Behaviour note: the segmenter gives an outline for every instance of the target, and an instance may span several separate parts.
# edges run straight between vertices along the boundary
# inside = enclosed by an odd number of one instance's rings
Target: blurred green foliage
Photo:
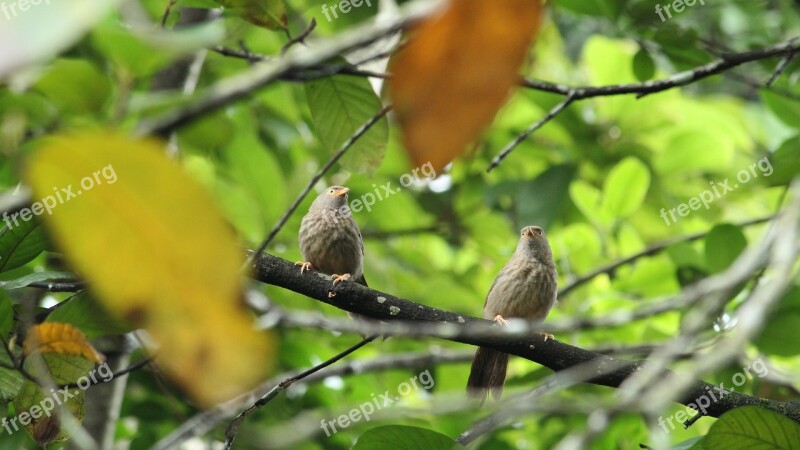
[[[475,149],[434,180],[421,179],[354,216],[365,235],[366,275],[373,288],[446,310],[480,316],[487,289],[516,246],[519,228],[533,223],[546,227],[557,263],[560,286],[602,265],[641,251],[654,242],[710,230],[704,239],[670,246],[666,251],[598,276],[560,299],[549,320],[590,318],[633,309],[679,292],[686,283],[725,269],[749,243],[759,242],[766,225],[742,227],[735,224],[776,213],[790,179],[800,173],[800,59],[792,60],[770,88],[764,86],[781,58],[769,58],[681,88],[637,98],[633,95],[600,97],[577,102],[525,141],[492,173],[485,170],[495,153],[562,99],[557,95],[525,88],[515,91]],[[229,13],[210,23],[184,28],[176,27],[184,6],[214,8],[213,1],[178,1],[163,30],[122,25],[134,19],[124,9],[102,18],[76,44],[0,89],[0,190],[13,191],[19,183],[18,170],[46,135],[76,129],[113,127],[131,131],[138,121],[186,101],[180,90],[163,88],[170,69],[191,59],[196,50],[216,45],[276,56],[288,40],[284,34],[261,28]],[[310,82],[277,81],[243,99],[178,129],[174,142],[185,169],[211,192],[245,246],[256,247],[308,181],[352,131],[381,108],[365,78],[341,75]],[[553,0],[524,75],[568,85],[601,86],[655,80],[708,63],[726,52],[745,51],[785,41],[800,33],[800,5],[796,2],[718,0],[692,6],[663,23],[649,0]],[[332,418],[429,368],[437,384],[430,392],[413,392],[392,408],[419,407],[387,422],[365,420],[329,437],[321,432],[292,448],[350,448],[357,436],[381,425],[416,425],[453,438],[487,413],[478,409],[434,415],[423,411],[438,395],[461,397],[470,366],[458,364],[353,375],[290,390],[246,421],[236,448],[263,448],[263,431],[308,412]],[[383,122],[319,183],[348,185],[353,200],[388,184],[398,189],[401,177],[411,171],[395,126]],[[116,433],[135,450],[146,449],[197,411],[173,396],[167,396],[149,372],[131,375]],[[787,294],[746,354],[767,356],[775,369],[789,378],[794,389],[756,377],[738,390],[783,401],[800,389],[800,348],[792,331],[800,329],[798,287]],[[584,348],[656,344],[677,335],[683,311],[673,311],[622,326],[565,333],[556,338]],[[585,416],[540,414],[524,417],[477,442],[476,448],[550,448],[568,433],[585,425]],[[46,237],[32,221],[25,238],[0,230],[0,280],[11,281],[38,272],[64,269],[45,253]],[[293,329],[281,331],[279,371],[308,368],[357,342],[357,336]],[[287,0],[288,30],[297,36],[314,17],[318,24],[313,36],[323,40],[377,14],[376,2],[326,21],[318,1]],[[637,413],[616,416],[591,448],[635,449],[650,441],[646,425]],[[198,90],[248,69],[250,62],[208,51],[197,80]],[[97,308],[87,296],[59,314],[93,336],[125,330],[121,324],[82,316]],[[354,357],[365,358],[438,346],[464,350],[464,346],[441,341],[394,339],[366,346]],[[313,194],[290,219],[267,251],[292,261],[300,259],[296,233]],[[344,316],[343,312],[280,288],[256,286],[280,307]],[[511,358],[508,391],[527,389],[550,372],[532,362]],[[669,222],[660,216],[728,179],[739,187]],[[715,420],[704,418],[687,430],[675,429],[666,439],[674,444],[707,433]],[[166,0],[134,1],[154,24],[161,20]],[[582,386],[557,395],[572,397],[608,397],[609,388]],[[62,19],[41,6],[28,12],[39,18],[35,33]],[[726,381],[741,368],[734,363],[730,368],[706,376]],[[0,434],[0,442],[20,448],[23,437]],[[721,331],[710,323],[702,339],[712,341]],[[7,315],[10,305],[0,290],[0,311]],[[11,302],[20,303],[23,290],[9,290]],[[740,294],[719,315],[735,312]],[[223,439],[222,426],[202,439]],[[0,316],[0,330],[6,335],[10,325]],[[15,387],[2,379],[0,394]],[[736,177],[743,171],[751,173],[747,183]],[[63,300],[67,294],[52,294],[49,299]]]

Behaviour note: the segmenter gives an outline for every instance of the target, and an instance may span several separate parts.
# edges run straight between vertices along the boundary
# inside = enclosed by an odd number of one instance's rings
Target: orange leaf
[[[451,0],[442,13],[424,21],[414,30],[411,42],[392,59],[391,68],[394,76],[390,81],[390,91],[394,102],[396,115],[403,129],[406,149],[417,168],[430,160],[437,172],[464,150],[492,120],[519,78],[519,71],[532,40],[539,26],[541,11],[541,0]]]
[[[54,353],[69,356],[81,356],[95,363],[103,363],[104,357],[95,350],[87,340],[84,334],[79,330],[71,325],[63,323],[52,322],[34,326],[29,329],[24,342],[23,351],[26,356],[34,352],[47,353]]]

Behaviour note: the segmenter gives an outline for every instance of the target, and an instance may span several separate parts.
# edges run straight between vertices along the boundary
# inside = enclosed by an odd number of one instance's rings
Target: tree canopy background
[[[214,0],[82,0],[81,6],[45,1],[0,6],[0,226],[0,335],[7,351],[0,353],[0,404],[7,422],[41,403],[49,387],[71,386],[76,396],[51,420],[44,416],[24,430],[0,430],[0,448],[35,448],[34,440],[58,448],[216,448],[227,440],[236,448],[451,448],[455,441],[476,448],[740,448],[763,439],[775,448],[800,448],[800,338],[800,289],[797,275],[800,186],[791,182],[800,172],[800,40],[800,2],[766,1],[553,0],[542,6],[526,1],[452,0],[462,12],[436,22],[442,2],[347,2]],[[559,269],[559,301],[544,324],[556,343],[479,324],[487,288],[516,247],[520,228],[534,224],[545,228]],[[329,281],[298,271],[297,229],[312,199],[328,185],[345,185],[365,240],[365,275],[373,291],[347,285],[329,296]],[[467,404],[464,391],[474,345],[483,341],[525,357],[512,357],[503,402]],[[414,325],[382,329],[393,338],[371,342],[330,366],[277,391],[228,431],[230,420],[281,381],[330,359],[361,341],[355,325],[337,307]],[[687,430],[683,426],[711,385],[736,391],[713,401]],[[74,387],[104,361],[118,376],[85,390]],[[243,281],[244,247],[268,253]],[[465,318],[462,333],[421,323]],[[256,395],[222,403],[257,385]],[[453,315],[403,303],[403,298]],[[581,349],[618,358],[598,359]],[[376,405],[368,419],[364,404]]]

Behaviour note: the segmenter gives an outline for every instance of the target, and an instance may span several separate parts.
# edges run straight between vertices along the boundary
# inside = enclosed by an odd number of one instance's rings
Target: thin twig
[[[760,49],[738,53],[729,53],[724,55],[719,59],[710,63],[702,65],[690,70],[683,71],[663,79],[644,82],[596,87],[575,87],[538,80],[523,78],[522,86],[542,91],[560,94],[568,97],[553,108],[548,115],[536,122],[502,150],[492,161],[487,169],[487,173],[492,170],[524,139],[547,122],[552,119],[573,101],[602,96],[633,94],[638,98],[654,93],[690,84],[703,79],[726,71],[740,65],[769,58],[779,55],[790,55],[800,49],[800,44],[796,43],[797,38],[793,38],[787,41]]]
[[[45,385],[42,381],[38,379],[28,372],[24,367],[24,358],[17,358],[13,352],[8,341],[6,340],[4,336],[0,335],[0,342],[3,346],[8,357],[13,365],[13,367],[7,367],[9,369],[14,370],[20,373],[23,377],[32,382],[40,386]],[[3,366],[5,367],[5,363]]]
[[[577,277],[568,284],[558,291],[558,299],[563,299],[568,293],[599,275],[613,273],[617,268],[631,263],[641,258],[654,255],[677,243],[690,242],[703,238],[708,235],[710,231],[700,232],[686,236],[650,245],[645,250],[602,266],[586,274]],[[775,215],[754,219],[735,224],[739,227],[746,227],[761,224],[768,222],[776,217]]]
[[[169,0],[161,19],[161,26],[162,28],[166,28],[166,23],[173,7],[178,1],[179,0]]]
[[[183,105],[168,110],[154,117],[146,118],[137,124],[135,135],[168,135],[170,131],[188,122],[248,96],[253,92],[289,74],[311,68],[342,54],[398,32],[414,22],[434,12],[443,5],[444,1],[415,0],[404,5],[398,15],[390,21],[382,21],[374,20],[364,25],[357,26],[317,45],[299,50],[294,48],[276,60],[256,65],[243,72],[217,82],[200,93]]]
[[[342,377],[394,369],[409,369],[425,366],[436,366],[440,365],[466,362],[472,359],[474,351],[461,351],[457,352],[437,347],[433,347],[422,353],[410,353],[392,354],[366,359],[357,359],[346,361],[318,372],[305,378],[302,382],[307,384],[321,381],[331,376],[338,376]],[[194,437],[205,435],[226,419],[233,417],[243,408],[250,405],[257,399],[265,395],[284,379],[300,373],[299,371],[292,371],[274,377],[257,388],[234,399],[197,414],[177,427],[167,436],[154,445],[151,450],[165,450],[179,447],[183,443]]]
[[[790,50],[785,57],[781,59],[768,80],[765,84],[766,87],[771,87],[789,65],[789,64],[795,56],[796,54],[794,50]],[[798,38],[794,38],[793,41],[797,39]]]
[[[523,141],[534,132],[543,126],[567,108],[576,98],[576,91],[571,91],[566,98],[556,105],[542,118],[533,124],[528,128],[522,132],[505,147],[492,161],[486,172],[490,172],[501,163],[503,159],[519,145]]]
[[[372,335],[363,339],[358,343],[324,362],[309,369],[295,376],[288,378],[276,386],[252,405],[234,418],[228,426],[225,433],[226,437],[225,450],[231,449],[241,424],[248,415],[267,404],[279,394],[296,382],[312,374],[333,364],[374,340],[377,336]]]
[[[78,383],[67,385],[60,385],[59,388],[78,388],[85,389],[91,386],[108,382],[113,380],[149,365],[153,361],[153,357],[146,357],[146,358],[115,373],[112,373],[110,377],[106,380],[97,378],[98,379],[92,378],[89,384],[86,388],[81,387]]]
[[[313,31],[316,27],[317,23],[315,18],[312,18],[311,21],[305,30],[301,32],[298,36],[292,38],[285,44],[281,50],[281,55],[283,55],[294,45],[300,43],[305,43],[304,41]],[[288,34],[288,28],[287,31]]]
[[[522,79],[521,85],[532,89],[559,94],[566,96],[576,90],[575,101],[593,97],[635,94],[639,97],[690,84],[694,82],[723,72],[737,66],[800,50],[800,45],[796,37],[786,41],[759,49],[738,53],[729,53],[714,61],[670,76],[659,80],[654,80],[638,83],[633,83],[595,87],[596,86],[573,86],[526,78]]]
[[[707,352],[695,356],[673,377],[664,380],[661,374],[682,350],[690,339],[708,327],[709,318],[718,312],[728,297],[724,291],[707,299],[685,314],[681,324],[682,333],[652,354],[642,369],[626,380],[621,390],[614,395],[623,400],[634,398],[646,405],[648,413],[655,414],[674,399],[694,404],[699,396],[696,391],[686,394],[686,387],[694,377],[723,366],[740,354],[748,341],[762,326],[767,313],[793,279],[793,271],[798,253],[797,238],[800,225],[800,178],[792,183],[791,199],[777,220],[773,223],[760,244],[751,247],[725,271],[732,274],[736,272],[752,274],[759,266],[768,265],[772,274],[770,282],[757,285],[735,313],[737,324]],[[725,391],[726,397],[733,393]],[[718,402],[723,400],[721,394]]]
[[[360,68],[356,67],[360,64],[321,64],[310,67],[305,70],[283,76],[281,79],[287,81],[307,81],[337,74],[358,76],[387,79],[392,75],[385,73],[359,69]],[[250,62],[262,62],[274,60],[276,58],[270,56],[251,52],[244,50],[238,50],[222,46],[216,46],[209,49],[221,55],[246,60]]]
[[[86,288],[86,284],[84,282],[77,280],[71,281],[39,281],[31,283],[24,287],[43,289],[49,292],[77,292]]]

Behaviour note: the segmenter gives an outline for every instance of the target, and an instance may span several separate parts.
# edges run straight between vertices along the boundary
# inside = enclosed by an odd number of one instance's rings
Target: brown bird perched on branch
[[[359,228],[352,215],[347,202],[349,189],[341,186],[330,186],[315,199],[301,222],[299,242],[304,261],[296,264],[301,266],[301,273],[308,268],[332,275],[334,285],[342,281],[352,280],[367,287],[363,271],[363,239]],[[348,316],[354,319],[366,320],[366,317],[348,311]]]
[[[301,266],[301,272],[307,269],[312,269],[332,275],[334,285],[342,281],[352,280],[367,287],[363,272],[363,242],[360,230],[352,216],[347,202],[349,189],[341,186],[330,186],[315,199],[301,222],[299,242],[304,261],[296,263]]]
[[[537,226],[527,226],[521,230],[521,236],[516,250],[511,258],[498,274],[489,290],[485,303],[483,318],[496,321],[499,325],[508,325],[506,318],[522,318],[532,321],[540,322],[545,319],[556,300],[557,286],[557,274],[553,257],[548,241],[542,228]],[[470,399],[479,399],[482,405],[490,391],[496,400],[500,398],[504,385],[509,355],[491,348],[479,347],[474,357],[467,385],[467,394]],[[547,333],[541,333],[546,339],[553,337]]]

